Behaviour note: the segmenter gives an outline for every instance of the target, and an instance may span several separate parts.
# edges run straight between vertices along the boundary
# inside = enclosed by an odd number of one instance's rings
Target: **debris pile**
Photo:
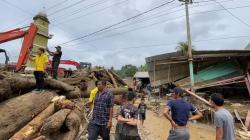
[[[43,139],[43,138],[57,140],[69,140],[78,139],[86,128],[88,120],[87,113],[90,111],[85,106],[87,100],[83,98],[88,98],[90,94],[90,90],[94,88],[96,80],[103,80],[107,81],[107,86],[114,94],[117,104],[119,104],[121,95],[127,92],[126,84],[116,74],[109,70],[101,69],[84,69],[73,74],[71,77],[58,80],[54,80],[49,78],[45,78],[45,91],[41,93],[32,91],[35,87],[35,79],[31,76],[24,75],[2,71],[0,71],[0,139],[20,140]]]

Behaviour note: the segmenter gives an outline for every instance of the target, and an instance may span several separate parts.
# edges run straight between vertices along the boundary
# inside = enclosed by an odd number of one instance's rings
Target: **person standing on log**
[[[176,86],[173,90],[172,97],[175,99],[168,101],[168,102],[164,110],[164,115],[170,122],[172,126],[172,127],[169,133],[170,133],[167,140],[189,140],[190,138],[190,136],[187,124],[188,124],[188,121],[192,121],[198,119],[202,117],[202,113],[196,108],[194,106],[183,99],[183,92],[184,92],[181,88],[177,87]],[[191,117],[189,116],[191,111],[192,114],[195,114]]]
[[[62,55],[61,46],[56,46],[55,49],[56,47],[56,51],[54,52],[52,52],[48,50],[46,51],[50,54],[49,55],[53,56],[52,61],[52,73],[53,79],[57,79],[58,72],[58,68],[60,63],[60,60]]]
[[[32,56],[34,55],[29,55],[29,59],[34,62],[35,66],[34,77],[35,75],[36,83],[36,87],[35,91],[39,91],[42,92],[44,87],[44,80],[45,74],[45,70],[47,66],[48,61],[48,57],[45,53],[45,49],[43,48],[39,48],[37,54],[38,55]]]
[[[88,127],[88,136],[89,134],[88,140],[97,140],[97,139],[99,135],[101,136],[103,140],[110,140],[110,130],[112,126],[113,109],[114,101],[113,95],[106,87],[106,81],[98,81],[97,84],[98,91],[95,98],[94,103],[93,114]]]
[[[216,140],[233,140],[237,139],[235,137],[234,123],[234,119],[230,112],[223,107],[224,101],[224,100],[220,94],[215,93],[211,95],[210,100],[210,104],[215,108],[214,119],[214,124],[216,127]]]

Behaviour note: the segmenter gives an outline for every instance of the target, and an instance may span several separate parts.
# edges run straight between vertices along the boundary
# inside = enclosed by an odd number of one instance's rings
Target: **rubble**
[[[41,93],[31,91],[35,88],[35,79],[31,76],[23,75],[16,73],[12,73],[4,71],[0,71],[0,135],[0,139],[21,140],[32,140],[30,139],[38,140],[42,139],[65,140],[73,140],[81,137],[86,128],[89,121],[88,118],[89,109],[85,105],[90,94],[90,90],[94,89],[96,80],[107,80],[107,86],[113,93],[117,104],[119,104],[121,95],[127,92],[126,84],[119,77],[109,70],[101,69],[84,69],[79,71],[78,71],[68,78],[63,78],[59,80],[55,80],[50,78],[45,78],[45,91]]]

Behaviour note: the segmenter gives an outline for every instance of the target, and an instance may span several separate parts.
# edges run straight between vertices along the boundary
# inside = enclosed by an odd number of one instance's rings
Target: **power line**
[[[134,23],[131,24],[131,23],[116,27],[117,28],[112,28],[112,29],[101,32],[102,33],[110,32],[114,30],[115,30],[129,26],[133,25],[146,21],[150,20],[154,18],[161,17],[159,16],[167,15],[177,12],[184,10],[182,9],[178,9],[180,10],[171,11],[173,12],[166,13],[162,15],[160,15],[156,17],[150,18],[146,18],[139,20],[138,20]],[[129,32],[134,31],[134,29],[120,33],[117,33],[115,34],[102,37],[92,40],[88,41],[84,41],[86,42],[90,42],[98,40],[103,38],[110,37],[122,34]],[[176,8],[175,6],[174,8],[170,8],[172,9]],[[72,45],[75,46],[76,44]],[[173,18],[176,19],[176,18],[177,17]],[[183,17],[182,15],[181,17]],[[76,43],[78,44],[80,43]]]
[[[87,0],[81,0],[77,2],[69,5],[60,9],[57,10],[50,14],[48,15],[51,16],[59,12],[63,11],[72,7],[86,1]]]
[[[101,9],[95,10],[97,11],[90,12],[80,16],[71,18],[69,19],[67,19],[63,21],[53,25],[54,26],[58,26],[59,24],[63,24],[63,23],[75,20],[79,19],[83,17],[97,13],[105,10],[114,6],[119,5],[123,3],[130,1],[128,0],[125,0],[118,2],[108,6]]]
[[[146,18],[139,20],[138,20],[133,23],[126,24],[112,29],[104,31],[105,32],[101,32],[103,33],[114,30],[128,26],[140,23],[146,21],[157,18],[168,15],[174,13],[184,10],[184,8],[177,10],[167,13],[166,13],[159,15],[158,14],[168,11],[172,10],[173,9],[178,8],[182,5],[179,5],[170,9],[159,12],[155,14],[151,15],[147,18]],[[199,5],[195,7],[206,6],[210,4],[208,4],[204,5]],[[222,1],[224,2],[233,1],[231,0],[225,0],[227,1]],[[200,1],[199,3],[201,3]]]
[[[59,2],[53,5],[46,9],[48,9],[49,10],[59,6],[69,1],[67,0],[63,0],[65,1]]]
[[[145,26],[141,26],[138,28],[133,28],[133,29],[118,33],[109,35],[95,39],[89,40],[90,41],[85,41],[85,43],[91,42],[102,39],[110,37],[112,37],[120,35],[131,32],[142,29],[157,25],[158,24],[160,24],[166,22],[170,22],[170,21],[179,19],[185,17],[185,15],[180,15],[182,16],[179,16],[172,18],[164,20],[158,21],[160,22],[155,22],[151,24]],[[215,10],[206,11],[191,13],[190,15],[200,14],[212,12],[224,11],[226,9],[219,9]],[[250,5],[246,6],[237,7],[227,8],[229,9],[236,9],[250,7]],[[79,44],[72,44],[74,45],[68,45],[70,46],[74,46]]]
[[[86,6],[79,9],[75,10],[71,13],[67,15],[63,15],[58,17],[58,16],[55,18],[50,20],[51,22],[55,22],[57,20],[55,19],[60,19],[64,17],[70,17],[74,15],[84,11],[91,8],[102,4],[107,2],[108,1],[110,0],[100,0],[102,1],[98,1],[89,5]]]
[[[33,18],[33,14],[29,13],[27,14],[32,15],[30,17],[23,19],[25,20],[18,21],[18,22],[7,27],[5,28],[9,28],[14,27],[29,20]],[[56,7],[61,5],[68,1],[69,0],[65,0],[52,6],[47,9],[49,10]],[[8,1],[4,0],[5,1],[7,2]],[[10,2],[8,2],[8,3],[9,3]]]
[[[22,8],[14,4],[13,4],[6,0],[1,0],[3,1],[7,4],[25,13],[29,15],[34,15],[32,13],[26,10],[25,10]]]
[[[229,14],[240,22],[248,27],[250,27],[250,25],[235,15],[221,4],[221,3],[215,0],[212,0],[218,4],[229,13]]]
[[[66,44],[73,41],[79,40],[85,38],[89,36],[91,36],[98,33],[111,28],[125,22],[129,21],[133,19],[141,16],[154,10],[162,7],[166,5],[175,1],[176,0],[172,0],[170,1],[160,5],[148,10],[134,16],[129,18],[116,23],[108,26],[99,30],[96,31],[80,37],[70,40],[60,44],[61,45]]]
[[[239,36],[230,36],[226,37],[222,36],[224,37],[212,38],[208,39],[198,40],[192,41],[197,43],[194,44],[201,42],[215,41],[222,40],[235,39],[246,38],[250,38],[250,35],[241,35]],[[121,50],[135,49],[140,48],[154,47],[161,46],[165,46],[176,45],[180,42],[171,42],[173,43],[162,44],[158,44],[144,45],[129,47],[118,48]],[[113,51],[113,49],[107,49],[105,50],[109,50]],[[89,49],[87,50],[82,50],[85,51],[90,51]]]

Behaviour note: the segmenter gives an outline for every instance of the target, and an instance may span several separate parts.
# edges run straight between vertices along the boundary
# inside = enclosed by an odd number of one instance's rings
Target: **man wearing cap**
[[[190,138],[190,136],[187,124],[188,124],[188,121],[192,121],[200,118],[201,116],[202,118],[202,113],[195,108],[194,106],[183,99],[183,92],[184,92],[181,88],[177,87],[175,87],[172,94],[173,100],[168,101],[164,110],[164,115],[170,122],[172,126],[172,127],[169,133],[168,140],[189,140]],[[191,116],[190,116],[190,112],[195,115]],[[171,115],[170,113],[171,111]]]
[[[224,101],[224,100],[220,94],[215,93],[211,95],[210,100],[210,104],[215,108],[214,119],[214,124],[216,128],[216,140],[235,140],[234,122],[234,119],[230,112],[223,107]]]
[[[60,62],[61,57],[62,55],[61,46],[56,46],[55,49],[56,47],[56,51],[54,52],[52,52],[48,50],[46,51],[50,54],[49,55],[53,56],[52,61],[52,73],[53,79],[57,79],[57,73]]]

